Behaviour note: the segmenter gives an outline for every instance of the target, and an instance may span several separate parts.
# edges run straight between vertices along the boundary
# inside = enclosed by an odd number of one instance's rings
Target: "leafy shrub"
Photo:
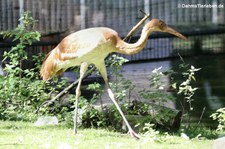
[[[5,64],[4,72],[5,70],[5,76],[0,76],[0,119],[12,119],[17,120],[15,119],[26,120],[34,120],[37,116],[36,112],[41,103],[50,98],[49,92],[51,93],[56,91],[58,86],[59,89],[63,83],[58,83],[54,89],[52,86],[53,83],[58,81],[57,79],[51,83],[46,83],[43,81],[39,80],[39,70],[41,65],[41,61],[45,58],[40,54],[32,57],[36,63],[35,68],[23,70],[22,65],[23,62],[28,59],[27,53],[25,49],[27,45],[31,45],[33,41],[38,41],[40,37],[39,32],[33,30],[33,26],[36,21],[31,17],[29,12],[25,12],[21,18],[19,19],[21,23],[13,30],[0,33],[5,37],[13,38],[13,41],[17,43],[17,45],[11,48],[11,50],[7,52],[4,52],[4,58],[3,60]]]
[[[110,57],[109,58],[106,63],[111,69],[112,74],[111,74],[114,78],[112,82],[109,82],[111,88],[115,95],[115,97],[117,101],[121,101],[125,99],[126,95],[131,88],[132,86],[131,82],[128,79],[124,78],[122,74],[121,73],[122,69],[122,65],[126,62],[128,61],[128,60],[122,57],[118,56],[114,54]]]
[[[139,94],[142,98],[147,100],[152,103],[152,105],[156,104],[162,106],[168,101],[173,101],[175,100],[173,96],[169,93],[166,91],[165,86],[166,86],[165,82],[162,81],[164,76],[166,75],[162,72],[161,71],[162,67],[158,67],[160,68],[157,68],[152,71],[152,75],[149,80],[149,85],[148,89],[144,89],[140,91],[139,90]],[[155,107],[159,107],[159,108],[161,107],[157,106]]]
[[[169,75],[174,72],[171,70],[163,73],[161,70],[162,67],[157,68],[152,71],[152,75],[149,80],[149,89],[144,89],[139,92],[139,96],[151,102],[146,103],[142,101],[132,100],[131,102],[129,93],[136,87],[132,84],[130,80],[125,79],[121,74],[121,65],[127,61],[122,58],[120,58],[115,55],[113,55],[107,62],[111,69],[114,77],[114,81],[110,83],[111,87],[116,94],[116,96],[121,107],[125,114],[132,119],[132,115],[135,115],[148,117],[148,119],[143,119],[138,121],[134,120],[130,120],[134,125],[138,124],[143,126],[147,121],[155,124],[159,128],[164,128],[167,130],[174,129],[172,125],[172,121],[176,115],[178,111],[174,111],[168,108],[164,107],[167,101],[172,101],[176,98],[165,89],[166,84],[163,82],[163,78],[165,75]],[[119,113],[114,105],[107,107],[101,106],[101,110],[94,107],[91,102],[87,102],[83,105],[86,107],[81,107],[84,111],[82,118],[83,123],[85,127],[110,127],[116,130],[121,130],[123,121]],[[180,86],[175,83],[168,85],[174,88],[175,92],[177,88],[177,93],[181,94],[184,93],[185,97],[187,97],[189,103],[193,101],[192,97],[194,93],[197,88],[192,89],[191,82],[194,78],[194,72],[199,71],[193,66],[189,69],[187,64],[185,68],[182,72],[185,79],[186,77],[185,83],[180,83]],[[95,83],[88,86],[88,89],[96,91],[91,101],[101,100],[102,89],[100,83]],[[124,100],[128,96],[128,101]]]
[[[194,66],[190,66],[192,67],[185,72],[183,72],[183,77],[187,79],[186,80],[182,82],[179,86],[179,90],[177,94],[183,94],[186,101],[187,102],[189,103],[190,110],[193,110],[192,104],[191,106],[192,101],[194,101],[193,96],[195,93],[195,92],[198,88],[195,87],[194,89],[191,85],[191,81],[195,81],[196,80],[194,75],[196,74],[194,73],[200,70],[199,67],[197,70]]]
[[[225,130],[225,108],[219,108],[217,111],[210,116],[211,118],[212,116],[213,120],[217,120],[219,124],[218,125],[216,130],[218,131],[222,131]]]
[[[24,111],[28,111],[32,113],[30,110],[34,110],[33,106],[32,104],[39,100],[47,98],[47,96],[42,90],[44,85],[42,82],[34,80],[35,81],[31,81],[36,74],[32,71],[28,70],[22,70],[22,62],[28,58],[27,53],[24,49],[25,49],[26,45],[30,45],[34,40],[39,40],[40,34],[32,29],[33,23],[35,22],[28,12],[25,12],[21,18],[19,19],[21,22],[14,30],[1,33],[5,37],[15,38],[12,40],[19,43],[15,46],[8,52],[4,52],[4,60],[6,64],[4,70],[7,74],[5,76],[1,76],[0,90],[1,118],[14,119],[30,119],[33,117],[30,115],[24,114]],[[34,105],[34,107],[36,106],[38,105]]]

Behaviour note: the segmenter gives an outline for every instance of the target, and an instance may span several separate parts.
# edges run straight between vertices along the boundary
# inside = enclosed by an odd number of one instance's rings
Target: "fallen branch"
[[[58,94],[52,99],[44,102],[42,103],[37,111],[39,111],[40,107],[46,104],[46,105],[50,105],[52,103],[57,99],[59,98],[63,95],[67,93],[71,88],[77,84],[79,80],[77,80],[72,83],[62,91]],[[87,71],[84,76],[84,78],[88,77],[95,69],[95,67],[93,67]]]
[[[133,35],[133,34],[137,29],[138,28],[149,18],[150,14],[146,14],[145,12],[145,15],[143,19],[137,23],[138,24],[134,26],[131,30],[126,36],[123,40],[129,39],[127,38]]]

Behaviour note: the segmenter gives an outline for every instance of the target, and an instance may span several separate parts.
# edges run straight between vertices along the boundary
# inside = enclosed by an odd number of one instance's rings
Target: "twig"
[[[144,18],[140,21],[136,24],[138,25],[135,25],[127,35],[123,40],[129,39],[127,38],[130,37],[132,34],[133,36],[133,34],[137,29],[138,28],[149,18],[150,14],[147,14],[142,11],[141,12],[145,14]]]
[[[185,63],[184,59],[183,58],[180,54],[179,52],[178,55],[179,56],[181,61],[184,63]]]
[[[206,108],[207,107],[204,107],[201,114],[198,124],[200,124],[201,121]]]
[[[79,80],[77,80],[72,83],[62,91],[58,94],[52,99],[44,102],[40,105],[37,111],[39,111],[40,107],[41,107],[46,104],[46,105],[50,105],[52,103],[57,99],[59,98],[64,94],[68,92],[68,90],[69,90],[78,83]],[[91,74],[95,69],[95,67],[93,67],[87,71],[84,76],[84,78],[85,78]]]
[[[150,15],[148,14],[141,9],[139,11],[143,13],[145,15]]]

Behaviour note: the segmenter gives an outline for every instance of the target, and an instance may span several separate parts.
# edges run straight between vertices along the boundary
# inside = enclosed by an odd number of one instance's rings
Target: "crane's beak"
[[[184,40],[187,40],[187,38],[178,32],[173,29],[169,27],[168,27],[163,31],[171,34],[172,34]]]

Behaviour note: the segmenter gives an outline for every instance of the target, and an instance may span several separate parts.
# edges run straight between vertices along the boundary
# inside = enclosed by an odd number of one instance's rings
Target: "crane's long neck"
[[[141,51],[142,50],[143,50],[147,43],[148,37],[150,35],[151,31],[147,32],[145,30],[145,26],[144,29],[142,31],[141,35],[139,39],[136,43],[127,43],[120,39],[119,40],[117,43],[117,49],[118,47],[117,51],[118,50],[117,52],[123,54],[132,55],[130,54],[135,54]]]

